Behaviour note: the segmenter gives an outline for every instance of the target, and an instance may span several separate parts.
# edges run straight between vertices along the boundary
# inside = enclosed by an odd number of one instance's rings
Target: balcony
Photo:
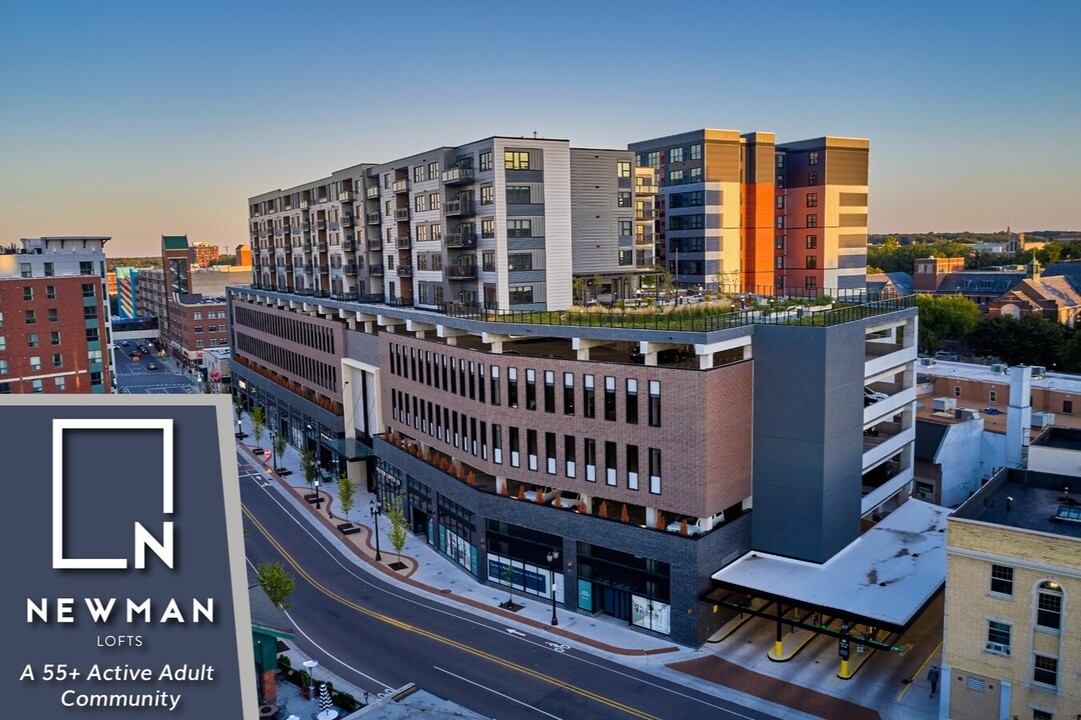
[[[475,232],[471,231],[458,231],[456,232],[448,232],[445,237],[445,244],[447,248],[472,248],[476,247],[476,243],[477,237]]]
[[[397,275],[402,278],[409,277],[413,277],[413,269],[412,265],[400,265],[397,269]]]
[[[300,209],[303,210],[307,210],[309,207],[309,203],[307,200],[303,200],[300,204]]]
[[[474,264],[465,264],[463,265],[450,265],[446,266],[445,270],[447,278],[453,280],[460,280],[473,279],[477,277],[477,266]]]
[[[346,301],[354,301],[358,299],[358,295],[356,291],[340,291],[331,293],[331,298]]]
[[[408,192],[408,180],[404,179],[394,181],[392,187],[393,193],[403,193]]]
[[[377,185],[373,185],[366,188],[365,194],[367,199],[378,199],[380,194],[380,189]]]
[[[290,231],[291,234],[300,236],[301,232],[301,226],[297,225],[293,225],[295,226],[291,226]]]
[[[657,216],[657,211],[651,208],[647,209],[640,208],[636,210],[635,220],[654,220]]]
[[[302,288],[295,291],[297,295],[306,296],[311,296],[315,293],[312,289],[306,288]]]
[[[356,276],[358,271],[356,263],[353,263],[343,263],[343,269],[345,276]]]
[[[354,240],[342,240],[341,247],[344,252],[356,252],[357,248],[356,241]]]
[[[469,216],[473,215],[475,211],[475,207],[472,200],[449,200],[444,204],[445,214],[448,216]]]
[[[395,211],[395,220],[399,222],[407,222],[409,219],[409,208],[397,208]]]
[[[353,195],[352,191],[348,190],[344,190],[339,193],[338,200],[341,202],[351,202],[353,199]]]
[[[369,274],[373,276],[384,276],[384,266],[381,264],[372,264],[369,268]]]
[[[344,228],[349,228],[353,227],[354,223],[354,217],[350,214],[346,214],[341,217],[341,226]]]
[[[305,273],[313,273],[314,271],[314,264],[312,263],[306,263],[303,265],[303,269]]]
[[[442,183],[449,185],[471,182],[474,180],[474,171],[472,167],[458,167],[449,169],[443,171],[442,176]]]
[[[635,184],[635,193],[641,195],[655,195],[658,191],[658,186],[653,183],[648,183],[640,182]]]
[[[303,232],[310,232],[311,227],[309,222],[305,222],[303,223],[302,224],[302,228]]]
[[[406,234],[399,234],[396,238],[396,248],[400,250],[411,249],[411,239],[410,235]]]
[[[327,252],[328,248],[328,244],[326,240],[321,240],[317,242],[316,241],[315,246],[319,252]]]
[[[379,225],[381,220],[379,212],[375,212],[371,213],[366,213],[366,220],[367,224],[372,225]]]
[[[318,220],[316,224],[316,229],[321,231],[326,230],[326,221],[322,220]]]

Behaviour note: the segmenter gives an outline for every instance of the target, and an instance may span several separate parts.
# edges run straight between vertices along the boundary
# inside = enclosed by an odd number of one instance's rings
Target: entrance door
[[[411,529],[414,535],[426,536],[428,527],[428,514],[413,506],[412,511],[412,518]]]
[[[630,593],[625,590],[608,586],[599,586],[595,584],[595,589],[599,587],[601,591],[601,610],[607,615],[630,622],[631,618],[631,598]]]

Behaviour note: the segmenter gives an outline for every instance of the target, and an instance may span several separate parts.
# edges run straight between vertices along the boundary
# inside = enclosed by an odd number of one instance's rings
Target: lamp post
[[[321,508],[320,480],[317,476],[313,481],[313,485],[316,497],[316,508],[317,510]]]
[[[370,501],[370,511],[375,524],[375,534],[376,554],[375,558],[377,562],[381,562],[381,556],[379,538],[379,530],[378,519],[382,512],[383,511],[381,501],[377,498],[375,498]]]
[[[308,660],[303,662],[304,667],[308,668],[309,676],[309,692],[311,696],[314,696],[315,683],[314,682],[314,668],[318,666],[319,662],[313,659]]]
[[[554,580],[555,576],[555,563],[559,560],[560,552],[556,549],[552,549],[547,554],[547,558],[549,566],[550,576],[551,590],[552,612],[551,625],[555,626],[559,624],[556,613],[556,603],[555,584]]]
[[[272,469],[276,469],[278,465],[277,461],[276,448],[276,439],[278,435],[276,431],[271,430],[269,435],[271,442],[271,447],[273,459],[272,464]]]

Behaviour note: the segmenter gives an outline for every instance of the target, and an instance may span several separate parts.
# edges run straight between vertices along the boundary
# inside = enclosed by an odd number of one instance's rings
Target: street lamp
[[[370,511],[375,524],[375,534],[376,554],[375,558],[377,562],[381,561],[381,557],[379,539],[379,532],[378,519],[383,510],[381,502],[378,498],[375,498],[370,501]]]
[[[270,432],[271,447],[273,458],[272,465],[272,469],[276,469],[278,465],[277,461],[276,448],[276,439],[278,435],[276,431],[272,430]]]
[[[558,621],[556,613],[555,575],[555,565],[561,555],[558,549],[552,549],[547,554],[547,560],[549,565],[551,590],[552,612],[551,625],[554,626],[558,625]]]
[[[321,509],[320,479],[317,477],[313,479],[313,485],[316,497],[316,510]]]

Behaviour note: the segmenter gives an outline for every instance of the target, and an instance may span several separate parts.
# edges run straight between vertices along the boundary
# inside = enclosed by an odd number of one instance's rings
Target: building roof
[[[1025,470],[1009,469],[998,476],[963,504],[956,514],[957,519],[977,521],[1000,526],[1072,538],[1081,540],[1081,495],[1077,492],[1081,487],[1081,481],[1075,476],[1071,476],[1032,472]],[[1066,514],[1079,516],[1078,520],[1057,520],[1061,510],[1066,510]],[[1071,493],[1063,493],[1063,484],[1071,487]]]
[[[1054,303],[1059,309],[1081,307],[1081,294],[1071,284],[1068,278],[1064,276],[1042,276],[1037,278],[1025,278],[1014,286],[1003,300],[1008,300],[1012,297],[1029,300],[1031,305],[1041,301]]]
[[[988,365],[972,363],[950,362],[938,360],[934,365],[928,366],[919,365],[918,370],[920,374],[938,378],[953,378],[985,382],[1009,386],[1010,376],[993,372]],[[1031,382],[1034,389],[1052,390],[1070,394],[1081,394],[1081,375],[1056,372],[1049,372],[1040,377],[1033,377]]]
[[[949,431],[951,425],[917,419],[916,425],[915,458],[934,462],[942,443]]]
[[[937,291],[941,294],[950,293],[992,293],[1000,295],[1006,292],[1026,276],[1025,271],[960,271],[946,274]]]
[[[868,273],[866,277],[866,287],[869,292],[880,292],[884,290],[892,290],[901,295],[910,295],[913,291],[913,279],[911,273],[901,272],[894,272],[890,273]]]
[[[1050,427],[1032,441],[1031,445],[1081,452],[1081,430],[1072,428]],[[1081,481],[1078,488],[1081,489]]]
[[[188,249],[189,246],[187,236],[183,235],[179,236],[166,236],[162,235],[162,248],[165,250],[179,250]]]
[[[714,580],[760,594],[786,598],[802,606],[828,609],[842,616],[856,617],[894,627],[906,627],[943,585],[946,575],[945,530],[949,509],[911,499],[822,565],[753,551],[713,575]]]

